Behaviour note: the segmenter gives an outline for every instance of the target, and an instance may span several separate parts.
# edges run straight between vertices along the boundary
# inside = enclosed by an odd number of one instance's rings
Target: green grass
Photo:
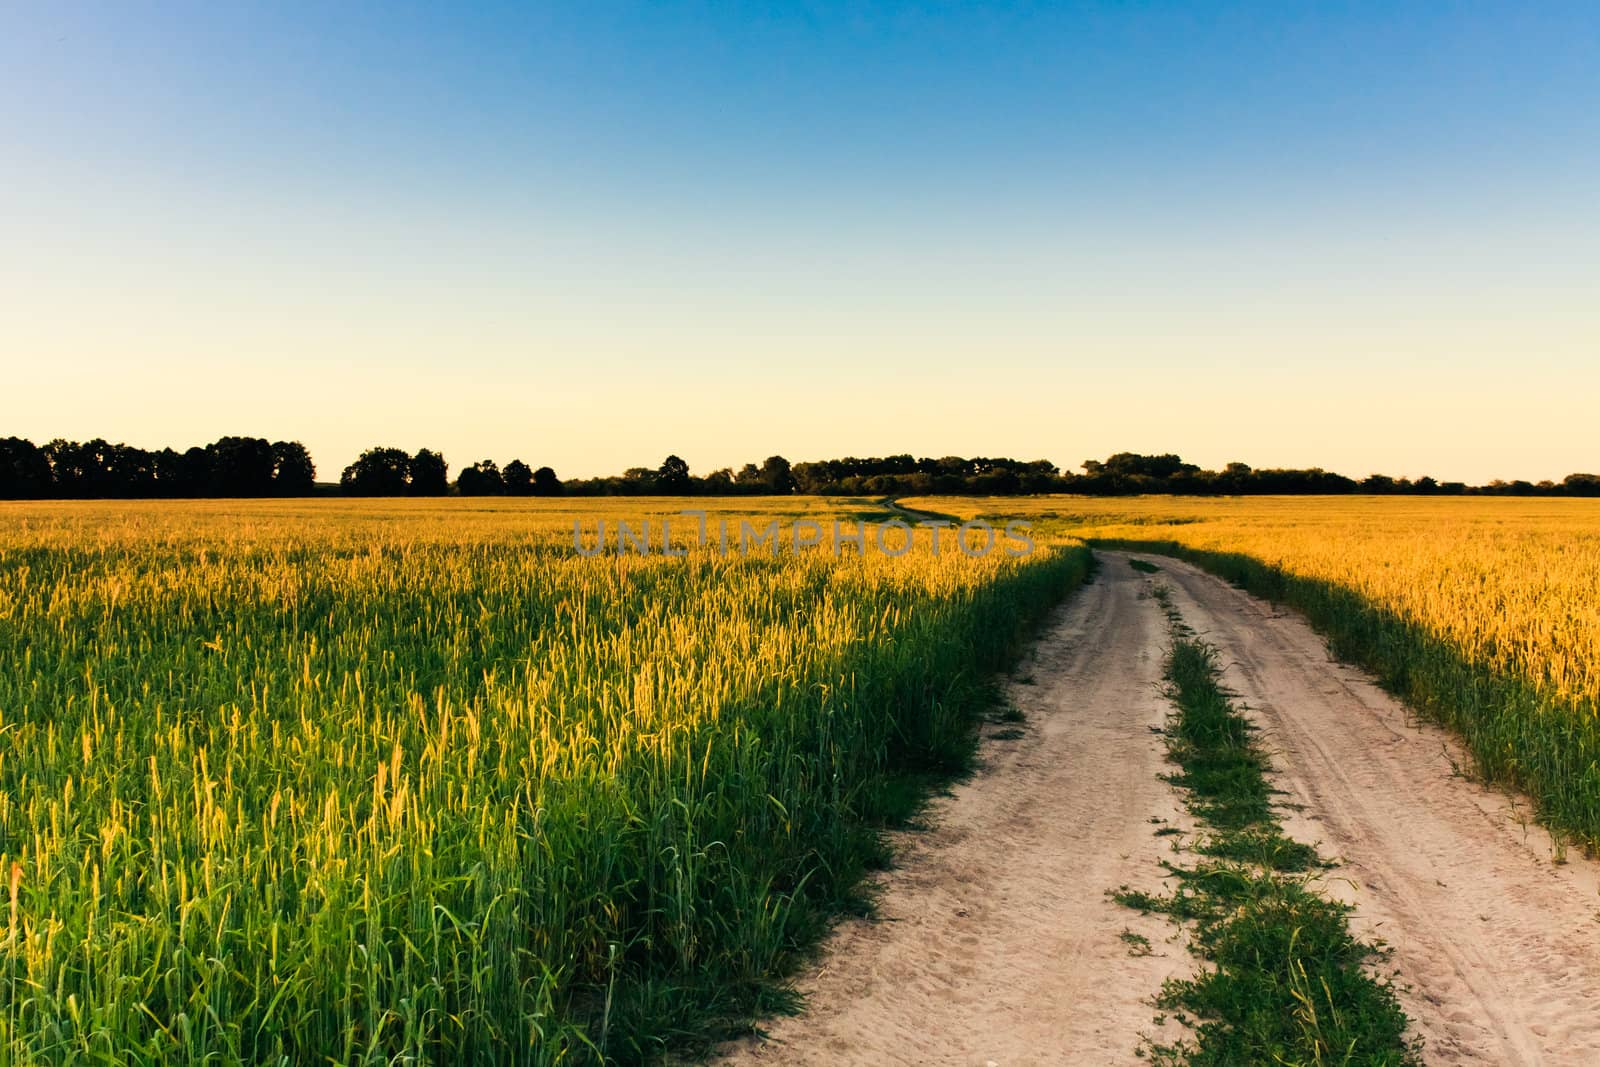
[[[1081,546],[984,568],[959,556],[839,561],[822,552],[772,559],[577,559],[559,522],[532,531],[527,510],[492,516],[441,507],[434,518],[346,504],[52,506],[21,514],[0,536],[0,868],[7,928],[0,946],[0,1067],[66,1064],[548,1064],[644,1062],[748,1027],[753,1016],[793,1006],[782,981],[837,913],[863,910],[862,873],[887,859],[878,828],[912,816],[930,788],[968,765],[976,726],[1030,627],[1082,579],[1090,562]]]
[[[991,716],[992,721],[1011,724],[1021,724],[1027,721],[1026,713],[1012,704],[1001,702]]]
[[[1125,929],[1119,936],[1120,941],[1127,945],[1131,956],[1150,956],[1153,950],[1151,943],[1147,937],[1134,931]]]
[[[1214,650],[1192,638],[1163,587],[1156,592],[1173,625],[1174,643],[1166,667],[1173,712],[1167,730],[1170,757],[1180,768],[1170,779],[1184,790],[1186,806],[1204,826],[1190,866],[1168,866],[1178,885],[1169,897],[1122,889],[1113,895],[1125,905],[1192,923],[1191,947],[1208,965],[1193,977],[1166,982],[1157,1006],[1197,1020],[1192,1039],[1146,1049],[1154,1062],[1202,1067],[1249,1064],[1320,1065],[1328,1064],[1409,1065],[1419,1062],[1405,1038],[1406,1020],[1388,983],[1369,974],[1366,965],[1380,955],[1378,949],[1353,939],[1347,925],[1349,907],[1321,896],[1307,873],[1323,865],[1312,848],[1285,838],[1274,811],[1266,757],[1252,737],[1252,729],[1221,688]]]
[[[1462,738],[1473,759],[1473,771],[1485,781],[1514,788],[1530,797],[1539,819],[1558,836],[1579,842],[1589,854],[1600,854],[1600,723],[1591,707],[1575,710],[1542,693],[1529,681],[1468,660],[1460,650],[1415,619],[1406,618],[1330,581],[1290,574],[1245,554],[1196,550],[1176,542],[1094,541],[1101,547],[1165,553],[1193,563],[1256,596],[1297,609],[1326,639],[1335,657],[1371,670],[1382,686],[1427,719],[1448,728]]]

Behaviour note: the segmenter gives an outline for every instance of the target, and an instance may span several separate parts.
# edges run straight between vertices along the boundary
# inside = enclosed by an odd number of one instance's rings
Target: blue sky
[[[1470,478],[1555,476],[1600,465],[1589,423],[1600,392],[1600,10],[1586,4],[1271,4],[799,5],[681,4],[17,5],[0,16],[0,282],[10,295],[0,341],[15,387],[0,399],[0,432],[184,445],[235,432],[305,440],[327,478],[368,444],[441,447],[455,465],[516,456],[582,476],[683,454],[698,471],[781,452],[794,459],[889,452],[1040,455],[1068,465],[1115,450],[1180,451],[1188,458]]]

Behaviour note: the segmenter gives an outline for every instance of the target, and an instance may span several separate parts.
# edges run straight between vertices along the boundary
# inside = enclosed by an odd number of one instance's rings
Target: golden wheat
[[[0,995],[0,1065],[79,1062],[218,1063],[562,1062],[640,1058],[726,1014],[747,1013],[877,853],[872,825],[895,811],[895,772],[953,766],[964,750],[986,671],[999,666],[1025,626],[1084,573],[1086,553],[1048,549],[1026,559],[931,554],[925,538],[906,556],[817,550],[742,558],[690,547],[691,522],[677,535],[688,556],[578,555],[570,541],[574,517],[662,518],[692,501],[524,501],[36,504],[0,506],[0,870],[12,871]],[[805,501],[754,504],[785,522],[846,515],[870,505]]]

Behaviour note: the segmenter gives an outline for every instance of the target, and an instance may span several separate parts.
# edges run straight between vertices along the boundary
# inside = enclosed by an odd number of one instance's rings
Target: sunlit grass
[[[1060,496],[1023,499],[928,499],[927,506],[955,514],[1034,519],[1042,536],[1083,537],[1139,549],[1177,552],[1259,594],[1294,604],[1327,634],[1335,653],[1365,665],[1420,710],[1461,732],[1485,777],[1526,790],[1551,828],[1600,846],[1600,500],[1368,497],[1188,498],[1154,497],[1099,499]]]
[[[925,541],[903,558],[818,551],[743,559],[694,548],[686,558],[576,555],[570,539],[573,518],[663,516],[702,501],[491,501],[5,505],[0,542],[0,870],[14,871],[0,985],[0,1063],[431,1063],[635,1060],[776,1003],[773,983],[880,852],[872,827],[905,809],[904,776],[960,767],[988,671],[1002,664],[1027,626],[1084,574],[1082,549],[1046,549],[1027,559],[930,554]],[[719,505],[729,514],[857,516],[866,502],[736,501]]]

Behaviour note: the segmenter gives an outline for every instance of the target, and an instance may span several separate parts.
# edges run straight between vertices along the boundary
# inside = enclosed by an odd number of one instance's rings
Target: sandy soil
[[[1022,738],[985,740],[981,773],[932,806],[929,831],[899,835],[896,867],[884,878],[879,920],[843,923],[800,983],[807,1012],[766,1024],[770,1035],[725,1049],[728,1064],[1135,1064],[1142,1036],[1176,1037],[1173,1022],[1158,1029],[1150,999],[1166,976],[1191,973],[1196,964],[1166,921],[1124,910],[1104,897],[1116,885],[1157,889],[1169,839],[1154,836],[1161,823],[1186,826],[1173,790],[1158,777],[1167,770],[1158,727],[1168,710],[1158,691],[1166,624],[1148,593],[1152,581],[1129,568],[1124,554],[1103,552],[1101,576],[1059,610],[1017,677],[1007,694],[1030,718]],[[1226,679],[1262,729],[1290,803],[1286,829],[1344,863],[1327,878],[1327,891],[1355,904],[1357,932],[1389,943],[1404,1002],[1431,1064],[1600,1064],[1600,866],[1573,854],[1556,864],[1551,842],[1513,802],[1453,774],[1468,762],[1438,729],[1411,723],[1404,709],[1355,670],[1330,661],[1322,641],[1301,621],[1182,563],[1154,556],[1188,623],[1221,650]],[[1149,938],[1151,955],[1131,955],[1124,930]]]
[[[1169,839],[1154,837],[1152,819],[1179,820],[1176,796],[1158,777],[1167,765],[1157,733],[1167,709],[1159,690],[1165,622],[1140,576],[1125,565],[1108,568],[1056,612],[1030,659],[1019,666],[1006,694],[1028,717],[1021,739],[984,741],[981,772],[933,805],[925,820],[932,829],[897,835],[897,866],[884,877],[879,921],[850,921],[838,929],[819,962],[799,983],[809,1005],[805,1015],[768,1022],[770,1041],[747,1041],[731,1051],[730,1063],[793,1064],[887,1063],[1012,1064],[1041,1062],[1132,1063],[1141,1032],[1154,1032],[1149,998],[1164,978],[1193,968],[1170,923],[1115,905],[1104,893],[1123,884],[1158,890]],[[1119,937],[1127,929],[1150,940],[1153,953],[1136,957]]]
[[[1318,844],[1324,855],[1344,862],[1329,878],[1327,891],[1356,905],[1357,931],[1387,941],[1403,988],[1401,1000],[1424,1044],[1428,1064],[1600,1064],[1600,867],[1572,851],[1564,859],[1522,804],[1458,776],[1471,760],[1441,729],[1412,722],[1405,707],[1378,688],[1363,672],[1331,660],[1324,642],[1297,615],[1275,608],[1181,562],[1159,560],[1187,622],[1221,651],[1225,683],[1241,696],[1272,752],[1278,784],[1300,810],[1284,823],[1291,836]]]

